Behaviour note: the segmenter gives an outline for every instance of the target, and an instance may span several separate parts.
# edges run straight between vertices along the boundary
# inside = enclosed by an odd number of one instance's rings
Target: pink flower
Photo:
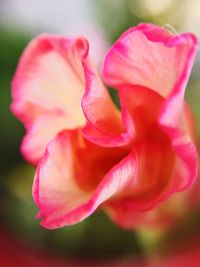
[[[168,199],[173,193],[185,190],[194,182],[197,170],[197,154],[192,139],[191,121],[184,99],[184,93],[197,50],[197,38],[188,32],[178,36],[174,36],[166,30],[157,26],[149,24],[140,24],[124,33],[108,52],[105,58],[103,66],[103,78],[106,83],[117,89],[121,106],[121,112],[116,108],[96,71],[88,54],[89,46],[87,41],[83,38],[68,38],[46,35],[41,36],[32,41],[23,54],[13,81],[13,100],[12,109],[15,114],[25,125],[27,133],[22,143],[22,152],[26,159],[33,163],[37,163],[41,159],[35,175],[33,190],[33,197],[40,210],[38,217],[42,217],[42,225],[48,228],[55,228],[80,222],[92,214],[100,205],[117,224],[130,228],[139,224],[138,213],[142,214],[157,207],[160,203]]]

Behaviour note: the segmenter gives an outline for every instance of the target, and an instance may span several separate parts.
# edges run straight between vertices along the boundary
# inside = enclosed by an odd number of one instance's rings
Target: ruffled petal
[[[195,146],[194,145],[188,135],[179,129],[160,125],[150,132],[149,141],[144,142],[138,146],[134,147],[138,158],[138,171],[135,183],[128,191],[122,191],[115,200],[109,200],[104,206],[112,220],[122,227],[130,229],[144,225],[152,227],[156,225],[168,226],[173,221],[170,221],[171,216],[167,212],[159,215],[155,212],[162,203],[169,203],[169,200],[164,202],[175,193],[188,189],[194,182],[197,176],[198,158]]]
[[[199,180],[194,186],[185,191],[178,193],[180,194],[175,194],[166,201],[162,202],[159,206],[154,208],[154,209],[142,211],[138,211],[127,206],[123,205],[123,201],[121,204],[115,205],[107,203],[104,206],[105,210],[114,222],[121,227],[128,229],[141,228],[153,229],[151,228],[158,229],[168,229],[173,227],[177,225],[178,221],[184,216],[186,216],[191,212],[191,208],[194,209],[197,207],[197,203],[199,203]],[[172,178],[177,178],[176,176]]]
[[[166,101],[157,93],[147,88],[139,86],[123,86],[119,91],[120,98],[125,102],[128,110],[133,121],[136,133],[134,142],[138,142],[147,139],[153,139],[154,141],[159,143],[161,133],[165,135],[168,140],[170,146],[171,146],[176,158],[175,167],[173,178],[170,183],[174,183],[174,187],[173,192],[183,190],[192,184],[196,178],[198,162],[197,161],[197,152],[195,146],[192,141],[195,140],[193,119],[188,106],[182,101],[182,109],[178,111],[176,110],[168,111],[170,104],[171,98],[167,99]],[[168,115],[168,120],[165,120],[166,116],[165,111]],[[177,114],[177,120],[175,120],[175,111]],[[157,127],[153,126],[158,123]],[[162,153],[166,153],[165,149]],[[165,146],[165,139],[164,144]]]
[[[45,128],[45,124],[49,126],[50,117],[52,116],[52,121],[56,121],[55,114],[57,115],[58,123],[56,122],[56,126],[60,125],[59,130],[57,126],[55,132],[63,130],[67,123],[70,128],[83,126],[85,123],[85,119],[81,107],[81,98],[84,92],[84,80],[81,59],[88,49],[88,44],[86,40],[82,38],[66,38],[53,35],[42,35],[33,40],[26,49],[22,56],[12,83],[12,91],[13,101],[11,108],[14,113],[25,125],[28,132],[37,127],[40,132],[43,130],[38,128],[39,127]],[[43,139],[45,145],[49,142],[52,137],[51,131],[47,131],[43,134],[46,136],[46,141]],[[67,122],[62,125],[60,123],[64,116]],[[44,123],[43,125],[36,120],[43,120]],[[35,159],[31,159],[31,154],[30,154],[29,158],[34,161]],[[38,154],[38,160],[41,155],[42,154]],[[32,133],[28,133],[29,137]],[[44,121],[46,117],[47,122]]]
[[[125,32],[109,51],[106,56],[103,67],[103,75],[104,79],[110,86],[119,88],[122,85],[128,84],[144,86],[154,90],[164,97],[168,97],[172,91],[179,90],[184,94],[185,87],[193,64],[198,45],[198,41],[194,35],[187,33],[175,36],[167,31],[166,29],[150,24],[141,24],[136,27],[132,28]]]
[[[170,96],[165,102],[158,118],[158,122],[159,126],[162,130],[167,135],[170,140],[173,149],[176,156],[176,161],[175,165],[174,176],[171,182],[168,196],[169,195],[174,192],[176,192],[184,190],[193,184],[195,180],[197,175],[198,161],[198,156],[195,145],[192,141],[195,141],[194,130],[193,132],[194,127],[191,115],[189,110],[183,100],[184,94],[184,83],[186,83],[190,67],[186,67],[185,71],[175,87]],[[194,57],[194,51],[192,51],[193,55]],[[168,197],[167,195],[163,200]],[[190,66],[190,61],[188,63]]]
[[[57,136],[48,146],[44,156],[41,161],[36,173],[33,188],[33,197],[40,210],[38,216],[42,218],[42,225],[47,228],[55,228],[73,224],[81,221],[86,218],[97,209],[97,207],[110,198],[115,196],[119,192],[125,188],[128,188],[134,181],[135,174],[137,170],[137,161],[134,153],[132,153],[126,157],[112,168],[108,173],[93,191],[86,191],[81,189],[76,182],[74,171],[74,166],[75,156],[73,153],[72,143],[70,141],[70,136],[68,132],[64,132]]]
[[[119,110],[115,106],[107,90],[104,86],[98,75],[87,57],[84,57],[82,61],[85,77],[86,84],[85,87],[85,93],[82,99],[82,105],[83,111],[87,119],[87,125],[83,128],[83,133],[86,138],[92,142],[105,147],[114,146],[121,146],[129,143],[133,135],[134,130],[129,115],[126,110],[126,106],[122,104],[122,119]]]
[[[162,201],[169,197],[172,193],[182,191],[186,189],[191,186],[194,182],[197,176],[198,162],[198,155],[196,149],[196,148],[188,134],[184,132],[179,129],[173,128],[169,126],[164,125],[166,126],[161,126],[166,135],[170,138],[172,146],[173,149],[176,156],[175,168],[174,169],[174,174],[172,177],[169,185],[168,194],[161,199],[161,201]]]

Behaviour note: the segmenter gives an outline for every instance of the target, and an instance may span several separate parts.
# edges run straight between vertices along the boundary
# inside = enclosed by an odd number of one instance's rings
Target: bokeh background
[[[0,0],[0,203],[0,267],[31,266],[80,266],[107,266],[104,261],[110,262],[112,266],[156,266],[190,266],[172,263],[169,255],[175,255],[181,261],[183,255],[190,255],[191,251],[197,253],[190,258],[197,259],[196,263],[200,262],[200,214],[200,202],[182,217],[175,228],[166,231],[142,229],[138,231],[124,231],[116,226],[102,213],[98,210],[92,217],[77,225],[53,231],[43,229],[35,219],[37,211],[32,199],[31,190],[34,173],[34,168],[24,161],[19,152],[20,143],[24,133],[23,125],[11,114],[9,107],[11,100],[10,84],[18,61],[23,50],[29,41],[38,34],[44,32],[68,35],[82,35],[87,37],[90,43],[92,56],[96,64],[100,68],[104,53],[108,48],[124,31],[140,22],[151,22],[161,25],[171,25],[177,33],[187,31],[195,33],[200,41],[200,0],[167,0],[163,1],[155,0],[69,0]],[[189,82],[186,95],[196,119],[198,136],[200,139],[200,51],[198,56]],[[153,258],[157,258],[156,262],[148,263]],[[188,263],[184,257],[183,264]],[[112,95],[114,100],[116,95]],[[184,209],[180,205],[179,209]],[[160,263],[164,257],[164,262]]]

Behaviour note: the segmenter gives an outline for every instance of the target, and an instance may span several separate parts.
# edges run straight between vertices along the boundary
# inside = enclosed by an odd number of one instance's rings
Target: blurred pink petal
[[[46,152],[40,163],[38,170],[37,169],[33,190],[33,196],[40,209],[39,216],[42,217],[42,225],[48,228],[54,228],[61,227],[65,225],[69,225],[81,221],[90,215],[101,204],[125,188],[129,187],[133,183],[137,167],[135,155],[131,154],[113,167],[105,176],[99,184],[92,190],[88,191],[80,189],[78,182],[75,178],[76,164],[76,154],[73,156],[73,150],[72,143],[70,139],[70,134],[74,139],[74,134],[69,132],[64,132],[56,137],[57,138],[48,145]]]
[[[11,108],[14,113],[24,124],[27,130],[27,136],[24,141],[22,150],[26,159],[34,163],[38,161],[42,155],[47,144],[55,135],[67,127],[71,129],[85,125],[85,119],[80,105],[82,96],[84,92],[84,78],[80,59],[87,50],[88,46],[87,41],[82,38],[67,38],[51,35],[41,35],[31,42],[23,54],[14,77],[12,84],[13,102]],[[33,143],[37,143],[37,148],[30,144],[30,135]],[[50,131],[49,126],[52,117],[52,124],[53,132]],[[41,133],[45,128],[49,128],[43,134]],[[39,138],[38,135],[44,135]]]
[[[131,85],[139,85],[147,87],[157,92],[161,95],[165,97],[169,96],[178,85],[184,91],[197,49],[197,40],[195,36],[188,33],[175,36],[170,33],[165,29],[151,24],[139,24],[138,26],[130,29],[124,33],[108,52],[105,58],[103,69],[103,75],[105,80],[110,86],[119,88],[122,85],[130,84]]]
[[[87,125],[83,128],[83,133],[88,140],[97,144],[104,146],[120,146],[125,145],[131,141],[133,133],[132,130],[132,123],[124,107],[122,115],[122,120],[119,110],[115,106],[106,88],[105,88],[96,71],[92,65],[89,61],[87,57],[84,57],[82,61],[85,77],[85,93],[82,99],[82,103],[83,111],[87,119]]]

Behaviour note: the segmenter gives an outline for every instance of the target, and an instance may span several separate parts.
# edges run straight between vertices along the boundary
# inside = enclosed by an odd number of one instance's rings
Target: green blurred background
[[[160,25],[169,24],[178,32],[191,31],[200,37],[200,1],[178,0],[157,1],[137,0],[78,0],[74,1],[62,0],[52,1],[28,0],[0,0],[0,193],[1,203],[0,210],[2,231],[6,229],[22,240],[25,245],[37,251],[44,250],[64,257],[84,259],[92,258],[96,259],[137,256],[144,257],[149,250],[159,251],[175,243],[179,246],[186,236],[200,231],[198,226],[200,222],[198,209],[194,214],[191,210],[191,216],[184,218],[175,230],[167,232],[164,237],[165,241],[158,244],[159,233],[145,231],[144,233],[139,233],[121,230],[116,226],[103,214],[99,211],[93,216],[80,224],[70,227],[52,231],[43,229],[35,219],[37,211],[31,196],[31,189],[34,173],[34,168],[24,161],[19,152],[20,143],[24,133],[23,125],[11,114],[9,107],[11,100],[10,84],[18,61],[23,50],[32,37],[43,32],[51,32],[68,35],[86,35],[90,42],[92,56],[99,67],[106,49],[120,36],[122,32],[142,21],[155,23]],[[200,108],[199,104],[200,94],[200,52],[198,55],[187,90],[187,98],[196,117],[198,133],[200,135]]]

